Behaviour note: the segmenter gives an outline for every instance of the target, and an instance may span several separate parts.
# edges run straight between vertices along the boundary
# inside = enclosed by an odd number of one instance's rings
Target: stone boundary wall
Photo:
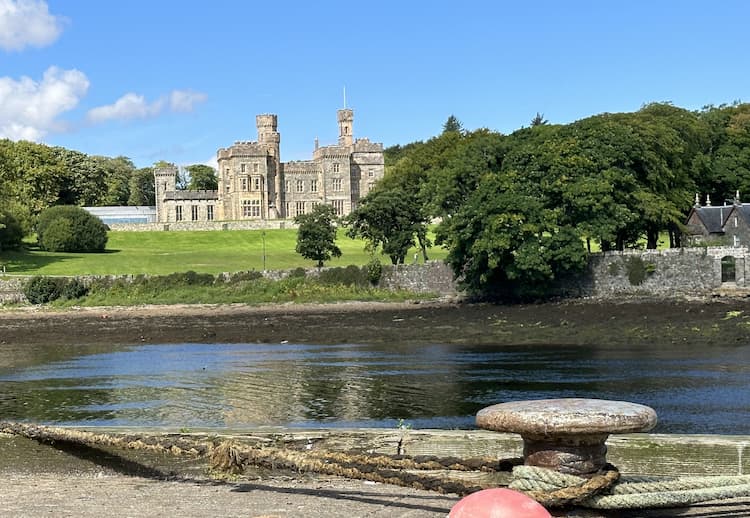
[[[667,298],[690,296],[708,296],[722,289],[750,290],[750,252],[747,248],[719,247],[687,248],[661,250],[639,250],[593,254],[585,273],[581,276],[561,281],[557,288],[558,295],[566,297],[588,297],[611,298],[647,296]],[[445,297],[461,296],[450,268],[439,260],[424,264],[384,265],[380,287],[393,290],[403,289],[419,293],[432,293]],[[0,276],[0,303],[23,302],[22,285],[30,277]],[[735,282],[722,284],[721,260],[727,256],[735,258]],[[268,278],[277,280],[287,276],[292,270],[262,272]],[[311,268],[306,270],[307,276],[317,276],[323,269]],[[101,277],[80,277],[85,282]],[[114,276],[114,278],[131,279],[135,276]]]
[[[723,257],[733,257],[735,261],[735,282],[731,284],[733,288],[750,288],[750,276],[748,270],[750,254],[747,248],[719,247],[703,247],[659,250],[640,250],[602,253],[592,256],[585,277],[575,288],[582,296],[615,297],[624,295],[668,297],[709,295],[723,287],[721,262]]]
[[[27,301],[22,291],[23,285],[29,277],[0,277],[0,305],[5,304],[22,303]]]
[[[394,291],[399,290],[406,290],[418,293],[432,293],[442,297],[450,297],[459,295],[450,268],[440,261],[433,261],[425,264],[401,265],[383,265],[383,271],[379,286],[381,288]],[[0,304],[21,303],[26,301],[23,291],[23,286],[32,276],[0,277]],[[85,284],[104,278],[115,280],[122,279],[131,283],[138,275],[111,275],[95,276],[75,276]],[[260,273],[265,277],[272,280],[280,280],[290,275],[295,270],[271,270]],[[307,277],[316,277],[323,271],[330,269],[325,267],[320,269],[316,268],[304,269]],[[221,274],[227,280],[233,273],[225,272]]]
[[[210,231],[233,230],[253,230],[297,228],[297,225],[291,220],[245,220],[241,221],[188,221],[164,223],[124,223],[110,224],[109,227],[111,231],[128,231],[143,232],[166,231]]]

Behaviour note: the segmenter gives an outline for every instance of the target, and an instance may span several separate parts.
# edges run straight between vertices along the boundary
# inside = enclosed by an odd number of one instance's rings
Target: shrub
[[[630,284],[634,286],[640,285],[644,282],[646,278],[654,273],[656,269],[655,263],[645,262],[641,257],[630,257],[627,262],[627,271]]]
[[[10,211],[5,210],[0,212],[0,250],[20,247],[24,233],[21,223]]]
[[[361,286],[366,286],[369,282],[367,275],[364,268],[361,269],[354,265],[350,265],[344,268],[339,267],[326,269],[320,272],[318,279],[321,284],[328,285]]]
[[[77,299],[83,297],[87,295],[89,290],[79,279],[74,278],[66,282],[62,288],[61,293],[61,297],[65,299]]]
[[[365,267],[367,277],[370,283],[374,286],[378,285],[382,276],[383,269],[382,265],[379,260],[373,258]]]
[[[54,206],[45,210],[40,214],[37,229],[38,241],[41,248],[48,251],[61,252],[100,252],[104,250],[107,240],[107,227],[97,218],[79,207],[69,206]]]
[[[289,277],[294,278],[299,278],[303,279],[306,278],[307,273],[305,269],[301,267],[298,267],[289,272]]]
[[[30,279],[25,285],[23,290],[24,294],[30,303],[35,304],[42,304],[50,302],[60,298],[65,282],[63,278],[55,278],[49,277],[37,276]]]

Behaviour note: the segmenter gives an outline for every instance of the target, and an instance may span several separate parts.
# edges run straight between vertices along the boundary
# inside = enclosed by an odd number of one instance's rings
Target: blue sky
[[[106,156],[127,155],[140,167],[162,159],[179,164],[209,163],[218,149],[239,140],[256,140],[255,114],[278,113],[282,160],[309,159],[316,136],[324,144],[336,142],[337,132],[335,111],[342,106],[345,87],[348,106],[355,110],[355,135],[392,145],[427,139],[439,133],[446,118],[454,113],[468,130],[483,127],[507,133],[528,124],[537,111],[552,123],[566,123],[601,112],[635,111],[646,102],[667,101],[689,109],[747,99],[750,88],[750,1],[650,1],[424,2],[420,1],[338,2],[292,2],[132,0],[125,2],[77,0],[0,0],[0,137],[23,138]]]

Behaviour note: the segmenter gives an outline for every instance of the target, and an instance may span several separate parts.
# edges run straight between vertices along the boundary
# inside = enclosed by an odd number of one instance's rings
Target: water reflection
[[[511,400],[555,397],[590,397],[625,400],[654,406],[660,417],[659,432],[750,434],[750,346],[702,349],[687,346],[663,348],[647,347],[462,346],[434,344],[430,346],[250,344],[187,344],[179,345],[142,345],[78,356],[65,360],[41,361],[33,366],[0,372],[0,417],[7,419],[75,424],[213,427],[245,427],[263,425],[393,427],[400,418],[417,427],[472,427],[475,412],[486,405]]]

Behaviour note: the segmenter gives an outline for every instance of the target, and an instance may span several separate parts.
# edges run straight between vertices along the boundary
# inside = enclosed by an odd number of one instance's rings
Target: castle
[[[280,161],[280,134],[277,129],[277,116],[272,114],[257,115],[256,120],[258,142],[239,141],[227,148],[219,149],[217,153],[218,171],[218,189],[214,191],[189,191],[176,189],[177,168],[173,166],[155,168],[156,219],[160,223],[287,219],[310,212],[318,203],[330,204],[338,216],[345,216],[355,209],[360,198],[368,193],[384,173],[383,144],[370,142],[367,138],[353,139],[353,109],[342,109],[337,111],[339,133],[338,144],[320,147],[316,139],[312,160],[284,162]]]

